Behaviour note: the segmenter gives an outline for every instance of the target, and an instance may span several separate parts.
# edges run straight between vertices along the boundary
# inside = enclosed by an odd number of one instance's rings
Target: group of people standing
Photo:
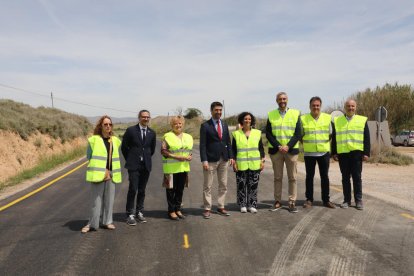
[[[342,175],[342,181],[344,200],[340,207],[347,208],[351,205],[351,177],[352,177],[356,209],[363,210],[361,177],[362,163],[368,159],[370,152],[370,141],[367,117],[356,115],[356,102],[352,99],[347,100],[344,107],[345,114],[336,118],[332,124],[331,115],[321,112],[322,100],[318,97],[311,97],[310,102],[310,113],[303,115],[297,110],[288,108],[288,95],[284,92],[280,92],[275,96],[278,108],[269,112],[265,133],[268,145],[268,150],[274,173],[274,204],[271,211],[282,209],[282,187],[283,173],[285,165],[288,177],[288,210],[293,213],[299,212],[296,206],[297,190],[296,176],[299,150],[299,141],[303,143],[306,174],[306,199],[303,208],[311,208],[313,204],[313,182],[316,164],[319,168],[323,207],[336,208],[335,204],[330,201],[328,172],[331,156],[338,161]],[[103,116],[96,124],[93,136],[89,138],[87,156],[89,163],[85,179],[91,183],[92,197],[92,205],[90,219],[87,225],[82,228],[82,234],[100,227],[113,230],[112,212],[116,183],[122,183],[121,167],[119,157],[121,151],[126,161],[125,167],[128,171],[129,183],[126,206],[127,224],[132,226],[146,221],[143,213],[146,187],[152,167],[151,158],[155,151],[156,141],[156,133],[148,126],[151,113],[147,110],[141,110],[138,115],[139,123],[127,129],[121,141],[112,134],[112,120],[107,116]],[[239,128],[230,134],[228,126],[221,118],[223,109],[221,102],[213,102],[210,107],[211,118],[201,124],[199,148],[203,172],[203,196],[204,210],[202,214],[205,219],[210,219],[212,212],[226,217],[230,215],[225,206],[228,167],[232,167],[236,174],[237,194],[237,202],[242,213],[257,213],[257,197],[260,175],[265,163],[265,154],[262,139],[262,132],[255,128],[256,119],[251,112],[242,112],[238,117]],[[184,188],[188,186],[188,175],[192,158],[193,140],[192,136],[184,131],[185,119],[181,116],[175,116],[170,120],[171,130],[162,137],[161,150],[164,176],[163,185],[166,189],[168,216],[172,221],[186,218],[181,209]],[[215,174],[217,175],[218,187],[217,210],[214,212],[211,191]]]

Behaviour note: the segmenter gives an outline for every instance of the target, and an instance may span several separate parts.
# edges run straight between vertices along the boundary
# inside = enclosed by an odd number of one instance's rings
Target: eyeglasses
[[[107,127],[108,126],[112,127],[112,123],[104,123],[103,126]]]

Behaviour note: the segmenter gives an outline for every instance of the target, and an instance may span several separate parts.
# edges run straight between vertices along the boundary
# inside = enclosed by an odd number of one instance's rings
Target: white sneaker
[[[249,209],[249,213],[250,212],[254,214],[257,213],[257,209],[253,207],[250,207]]]
[[[142,213],[143,212],[138,212],[137,217],[136,217],[139,222],[141,223],[145,223],[147,222],[145,218]]]
[[[247,212],[247,208],[245,207],[241,207],[240,211],[242,212],[240,213],[246,213]]]

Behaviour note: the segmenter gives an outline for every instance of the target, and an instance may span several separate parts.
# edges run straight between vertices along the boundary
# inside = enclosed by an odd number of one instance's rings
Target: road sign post
[[[381,123],[387,119],[387,109],[383,106],[381,106],[377,108],[375,114],[375,119],[377,122],[377,138],[379,150],[379,154],[381,154]]]

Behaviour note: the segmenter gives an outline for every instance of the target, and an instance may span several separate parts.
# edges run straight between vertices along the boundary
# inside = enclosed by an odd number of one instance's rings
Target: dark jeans
[[[166,189],[166,193],[168,206],[168,212],[172,213],[170,212],[180,211],[181,209],[182,200],[184,188],[187,176],[187,172],[183,172],[179,173],[174,173],[173,176],[173,188],[171,189]]]
[[[248,170],[244,171],[240,171],[236,172],[237,194],[237,202],[240,207],[252,207],[257,208],[257,199],[258,185],[260,177],[260,170]]]
[[[363,153],[359,151],[354,151],[347,153],[339,154],[339,163],[340,169],[342,176],[342,182],[344,198],[344,202],[351,202],[352,197],[351,194],[351,183],[350,179],[352,175],[355,202],[356,201],[362,201],[362,182],[361,178]]]
[[[330,162],[330,154],[326,153],[325,155],[319,157],[307,156],[304,157],[306,170],[306,191],[305,195],[307,200],[313,202],[314,198],[313,199],[314,189],[314,179],[316,163],[318,164],[319,171],[321,182],[321,193],[323,202],[329,202],[330,196],[329,197],[330,192],[329,185],[329,178],[328,174]]]
[[[134,215],[138,213],[143,211],[144,207],[145,193],[146,186],[149,178],[150,172],[145,169],[140,169],[136,170],[128,170],[129,178],[129,187],[127,196],[126,211],[127,215]],[[136,200],[136,210],[135,207],[135,198]]]

